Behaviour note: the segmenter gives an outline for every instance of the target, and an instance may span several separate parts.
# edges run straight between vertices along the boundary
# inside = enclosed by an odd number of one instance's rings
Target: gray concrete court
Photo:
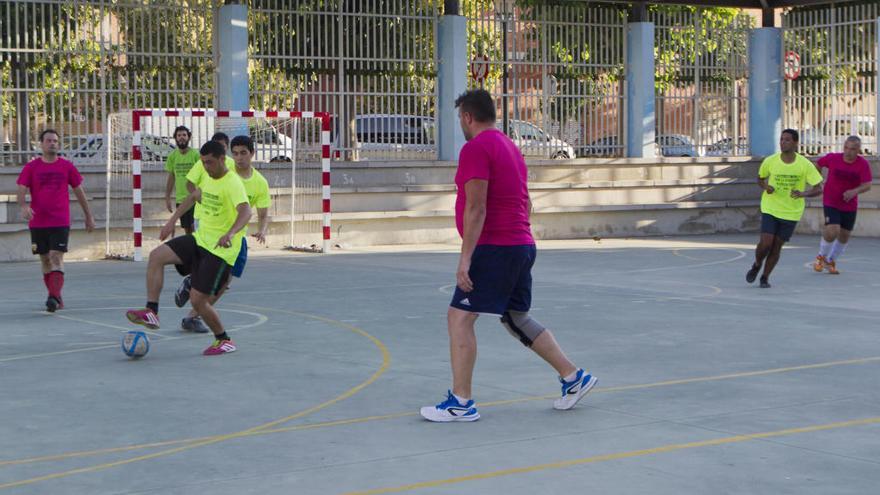
[[[325,256],[272,253],[251,257],[245,276],[218,305],[241,350],[225,357],[200,356],[210,338],[177,331],[183,311],[173,306],[172,291],[180,278],[168,268],[160,315],[163,324],[146,359],[131,362],[119,349],[120,332],[131,327],[122,312],[144,303],[144,265],[127,262],[72,262],[67,265],[66,309],[51,316],[41,310],[45,295],[36,263],[0,264],[0,492],[28,494],[335,494],[346,493],[503,494],[868,494],[880,487],[880,368],[878,239],[855,238],[840,265],[842,276],[813,273],[807,265],[815,255],[817,237],[797,236],[786,250],[767,291],[743,281],[757,235],[541,243],[537,267],[533,315],[552,329],[573,359],[599,377],[599,387],[573,411],[557,412],[550,405],[559,388],[552,370],[509,336],[492,317],[479,319],[475,394],[483,419],[470,424],[430,424],[417,417],[418,407],[439,402],[450,384],[445,318],[458,247],[347,251]]]

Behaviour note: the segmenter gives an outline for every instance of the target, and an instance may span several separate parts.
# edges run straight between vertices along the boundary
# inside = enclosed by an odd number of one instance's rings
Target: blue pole
[[[626,93],[626,132],[625,153],[627,157],[640,157],[651,158],[655,157],[655,121],[654,50],[654,24],[649,22],[632,22],[627,24],[626,37],[627,46],[626,73],[627,88]]]
[[[219,8],[216,34],[218,41],[217,45],[219,53],[218,62],[217,94],[218,98],[218,110],[249,110],[248,50],[248,28],[247,24],[248,12],[246,5],[224,5]],[[230,119],[231,127],[224,126],[224,131],[233,137],[237,135],[247,135],[248,131],[246,120],[234,121]]]
[[[465,143],[465,139],[460,127],[454,102],[457,97],[467,89],[467,67],[468,69],[466,18],[459,15],[442,15],[438,25],[438,95],[436,113],[436,120],[438,160],[453,161],[458,159],[458,153]]]
[[[749,68],[748,105],[748,126],[750,149],[752,155],[767,156],[776,153],[778,140],[782,129],[783,86],[782,45],[782,29],[773,27],[764,27],[751,30],[749,37],[748,62]]]

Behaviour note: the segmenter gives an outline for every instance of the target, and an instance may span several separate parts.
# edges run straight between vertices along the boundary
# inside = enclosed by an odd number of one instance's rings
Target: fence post
[[[626,157],[655,158],[655,132],[656,118],[655,114],[654,55],[654,24],[650,22],[628,22],[626,30],[626,63],[625,67],[627,85],[626,102]]]
[[[217,89],[219,109],[243,111],[249,109],[248,52],[248,31],[247,26],[248,10],[246,5],[224,5],[219,8],[216,34],[219,38],[217,45],[219,51]],[[238,135],[248,135],[247,122],[242,119],[235,128],[227,129],[232,137]]]
[[[782,64],[782,29],[774,27],[754,28],[749,34],[748,64],[749,70],[748,110],[748,135],[751,155],[767,156],[776,152],[777,144],[782,128],[783,87]]]
[[[875,155],[880,156],[880,125],[877,124],[880,123],[880,70],[878,70],[875,76],[875,128],[874,132],[875,146]],[[880,17],[878,17],[875,22],[875,59],[877,64],[880,64]]]
[[[437,44],[438,50],[438,108],[436,113],[438,118],[437,126],[438,136],[438,159],[446,161],[457,160],[459,152],[465,141],[459,125],[454,102],[457,96],[467,90],[467,29],[466,18],[460,15],[446,13],[439,19]]]

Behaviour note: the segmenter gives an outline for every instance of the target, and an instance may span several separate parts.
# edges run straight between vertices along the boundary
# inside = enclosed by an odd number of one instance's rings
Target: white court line
[[[9,357],[5,358],[0,358],[0,363],[22,360],[27,359],[54,356],[82,352],[92,351],[118,347],[118,343],[103,345],[79,349],[73,349],[69,350]],[[227,332],[235,332],[261,325],[268,321],[268,317],[262,313],[226,308],[221,309],[217,308],[219,312],[234,312],[258,317],[256,321],[252,323],[228,329]],[[173,340],[178,340],[186,338],[195,338],[201,334],[188,334],[176,336],[163,336],[159,341],[163,342]],[[102,325],[101,323],[84,320],[76,320],[86,323]],[[126,327],[125,331],[130,330]]]

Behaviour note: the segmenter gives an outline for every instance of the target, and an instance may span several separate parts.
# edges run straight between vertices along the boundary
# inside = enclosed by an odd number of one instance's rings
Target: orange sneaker
[[[828,261],[826,264],[826,268],[829,274],[833,274],[836,275],[841,273],[836,269],[836,262],[834,261]]]
[[[814,271],[818,272],[822,272],[824,269],[827,262],[824,256],[820,255],[817,255],[816,260],[813,265],[813,267]]]

